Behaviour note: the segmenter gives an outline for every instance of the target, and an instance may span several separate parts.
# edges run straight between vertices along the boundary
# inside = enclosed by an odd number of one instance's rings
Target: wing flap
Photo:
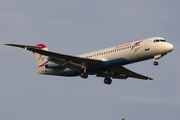
[[[111,77],[115,79],[127,79],[127,76],[125,75],[120,74],[116,73],[112,74],[111,73]],[[108,77],[109,74],[107,73],[100,73],[95,76],[97,77],[105,77],[103,78]]]

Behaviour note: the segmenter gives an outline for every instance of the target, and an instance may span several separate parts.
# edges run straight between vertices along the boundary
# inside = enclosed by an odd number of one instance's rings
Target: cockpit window
[[[162,42],[166,42],[166,40],[159,40]]]
[[[166,40],[161,40],[157,39],[152,42],[166,42]]]
[[[159,42],[161,40],[155,40],[152,42]]]

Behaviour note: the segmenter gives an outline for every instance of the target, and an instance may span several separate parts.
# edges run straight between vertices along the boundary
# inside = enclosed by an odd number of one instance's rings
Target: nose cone
[[[168,53],[169,52],[171,52],[174,48],[174,46],[173,45],[169,43],[167,46]]]

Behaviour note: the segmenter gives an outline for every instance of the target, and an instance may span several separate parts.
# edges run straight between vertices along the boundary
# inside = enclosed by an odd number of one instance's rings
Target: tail
[[[34,55],[36,60],[39,67],[39,68],[43,66],[44,66],[45,63],[49,62],[48,58],[47,60],[48,56],[42,55],[38,53],[33,52]],[[42,47],[38,49],[40,49],[48,51],[47,47],[43,44],[39,44],[35,46],[39,46]]]

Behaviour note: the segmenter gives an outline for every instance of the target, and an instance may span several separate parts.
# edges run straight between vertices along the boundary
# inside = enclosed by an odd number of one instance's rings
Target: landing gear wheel
[[[86,78],[84,79],[88,78],[88,74],[86,73],[82,73],[80,74],[81,78]]]
[[[155,60],[153,64],[156,66],[158,66],[159,63],[156,61]]]
[[[81,73],[80,75],[82,79],[83,78],[84,74],[85,73]]]
[[[86,73],[84,73],[84,78],[87,79],[88,78],[88,74]]]
[[[104,83],[110,85],[112,82],[112,80],[107,78],[105,78],[104,81]]]

